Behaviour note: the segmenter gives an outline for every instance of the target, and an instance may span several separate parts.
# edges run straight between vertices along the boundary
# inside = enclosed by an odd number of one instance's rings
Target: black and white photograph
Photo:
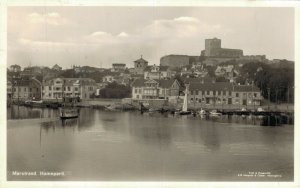
[[[179,182],[256,182],[295,183],[295,104],[296,16],[296,8],[292,6],[177,6],[125,6],[78,5],[70,6],[39,6],[6,6],[6,61],[3,66],[6,91],[4,101],[6,113],[5,130],[5,178],[6,182]]]

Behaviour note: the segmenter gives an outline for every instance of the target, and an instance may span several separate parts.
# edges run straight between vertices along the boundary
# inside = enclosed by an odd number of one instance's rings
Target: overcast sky
[[[8,7],[8,66],[18,64],[24,67],[29,65],[52,66],[57,63],[64,68],[69,68],[73,65],[86,65],[98,67],[111,67],[111,63],[126,63],[128,67],[133,67],[133,61],[143,56],[151,64],[159,64],[160,57],[170,54],[176,54],[199,55],[204,48],[204,39],[216,37],[222,39],[222,47],[242,49],[245,55],[260,55],[264,54],[270,59],[276,58],[294,60],[294,8],[232,8],[176,7],[81,7]]]

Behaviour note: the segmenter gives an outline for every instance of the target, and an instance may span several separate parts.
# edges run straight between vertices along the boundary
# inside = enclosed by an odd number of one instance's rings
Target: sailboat
[[[176,113],[176,112],[174,113],[181,115],[187,115],[191,114],[191,111],[188,111],[187,107],[188,108],[187,100],[188,102],[188,90],[189,86],[190,85],[186,84],[186,88],[185,93],[183,104],[182,110]]]

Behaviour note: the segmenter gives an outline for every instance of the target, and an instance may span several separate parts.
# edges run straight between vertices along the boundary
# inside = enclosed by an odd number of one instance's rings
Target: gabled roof
[[[45,81],[44,85],[52,85],[54,80],[56,79],[60,79],[64,81],[63,85],[66,86],[72,86],[74,84],[79,83],[77,84],[88,85],[92,85],[96,84],[95,80],[94,80],[90,78],[55,78],[53,79],[52,79]]]
[[[159,87],[163,88],[167,88],[171,87],[176,80],[177,79],[163,79],[159,80],[157,79],[153,79],[152,81],[158,82],[159,83]],[[132,84],[133,87],[141,87],[145,86],[145,83],[151,81],[151,80],[143,79],[144,78],[140,79],[136,79]]]
[[[253,85],[254,86],[250,85],[235,85],[234,87],[234,91],[245,92],[249,92],[253,91],[255,92],[259,92],[260,90],[257,86]]]
[[[132,84],[133,87],[143,87],[145,84],[144,83],[146,80],[142,78],[134,80],[134,82]]]
[[[208,83],[196,83],[192,82],[191,84],[190,82],[189,89],[191,90],[195,90],[212,91],[219,91],[223,90],[228,91],[232,91],[233,89],[233,84],[232,84],[228,82],[224,82]]]
[[[159,80],[159,86],[162,88],[170,88],[174,83],[175,81],[179,82],[175,79],[162,79],[164,80]],[[179,83],[178,84],[179,86]]]
[[[186,78],[184,79],[184,83],[198,83],[207,82],[211,83],[215,81],[215,79],[209,76],[204,76],[206,77],[190,78]]]
[[[227,82],[206,83],[196,83],[192,82],[191,84],[190,82],[189,88],[190,90],[194,90],[211,91],[228,91],[245,92],[258,92],[260,91],[258,87],[250,85],[237,85]]]

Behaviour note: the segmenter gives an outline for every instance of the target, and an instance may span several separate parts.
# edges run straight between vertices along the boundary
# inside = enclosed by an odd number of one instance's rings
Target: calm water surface
[[[14,106],[8,109],[7,136],[7,174],[8,180],[39,180],[122,181],[293,181],[294,159],[293,155],[294,139],[294,126],[287,123],[292,123],[292,119],[286,118],[239,116],[224,116],[217,118],[213,118],[185,116],[178,116],[132,112],[113,112],[91,109],[81,109],[80,118],[71,120],[61,121],[58,117],[58,111],[50,109],[38,109]],[[63,173],[63,175],[40,175],[39,172],[46,172]],[[36,172],[36,175],[16,175],[15,172]]]

